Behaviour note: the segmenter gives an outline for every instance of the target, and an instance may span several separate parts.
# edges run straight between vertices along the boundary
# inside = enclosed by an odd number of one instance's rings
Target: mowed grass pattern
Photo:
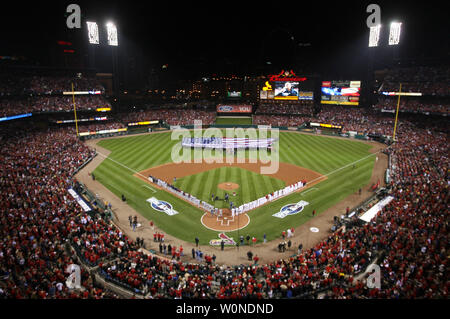
[[[250,117],[244,117],[240,118],[236,117],[218,117],[215,122],[216,124],[227,125],[252,125],[252,118]]]
[[[280,189],[285,188],[285,183],[281,180],[236,167],[225,167],[214,169],[177,179],[175,186],[180,189],[193,195],[200,199],[210,203],[219,208],[228,208],[230,204],[223,200],[225,199],[225,193],[229,193],[229,199],[236,206],[252,201]],[[230,182],[238,184],[239,188],[235,190],[236,196],[232,196],[233,190],[226,191],[218,187],[219,183]],[[212,201],[211,194],[219,197],[219,201]]]
[[[315,189],[300,193],[295,193],[250,212],[251,223],[241,231],[240,235],[252,235],[261,241],[265,233],[270,240],[279,237],[282,230],[292,227],[296,227],[309,220],[313,209],[319,214],[369,183],[375,159],[369,152],[371,146],[364,143],[348,139],[341,139],[288,132],[280,132],[280,161],[304,167],[328,176],[328,179],[314,186]],[[127,197],[128,204],[169,234],[184,240],[192,242],[197,235],[203,245],[211,239],[217,238],[217,232],[206,229],[200,222],[202,211],[164,191],[149,189],[143,181],[133,176],[135,172],[166,163],[171,162],[171,149],[178,141],[171,141],[170,132],[103,140],[99,145],[110,150],[112,154],[94,172],[98,181],[102,183],[119,197],[123,194]],[[211,170],[200,174],[192,183],[185,178],[180,178],[176,184],[186,191],[190,189],[209,201],[211,192],[218,183],[229,181],[235,182],[248,190],[239,195],[241,201],[246,202],[259,193],[266,194],[282,186],[277,179],[244,170],[228,168]],[[146,200],[152,196],[170,202],[180,214],[173,216],[168,216],[152,209]],[[301,213],[281,219],[271,216],[285,205],[297,202],[303,200],[310,202]],[[237,232],[229,232],[229,236],[237,238]],[[357,162],[354,169],[352,163]],[[335,215],[344,213],[337,211]]]

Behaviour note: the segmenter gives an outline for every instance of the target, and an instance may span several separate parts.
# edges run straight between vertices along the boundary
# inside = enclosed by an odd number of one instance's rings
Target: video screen
[[[347,105],[359,105],[360,90],[361,82],[359,81],[323,81],[321,89],[321,103],[324,104]]]
[[[227,97],[230,98],[238,98],[242,97],[242,93],[238,91],[228,91],[227,93]]]
[[[298,100],[299,92],[299,82],[287,82],[276,81],[274,87],[274,99],[294,100]]]

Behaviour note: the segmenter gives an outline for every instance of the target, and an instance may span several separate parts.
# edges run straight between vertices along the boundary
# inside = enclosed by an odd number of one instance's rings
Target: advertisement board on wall
[[[230,98],[241,98],[242,96],[242,92],[236,91],[228,91],[227,93],[227,97]]]
[[[220,113],[252,113],[252,106],[250,105],[225,105],[221,104],[217,106],[217,112]]]

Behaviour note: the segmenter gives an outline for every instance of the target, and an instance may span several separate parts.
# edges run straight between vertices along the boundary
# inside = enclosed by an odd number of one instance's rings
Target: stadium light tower
[[[402,23],[400,22],[392,22],[390,26],[389,41],[389,45],[398,45],[400,41],[401,27]]]
[[[369,47],[377,47],[379,42],[380,34],[381,24],[379,24],[376,26],[370,27],[369,43]]]
[[[106,22],[107,32],[108,45],[113,46],[118,46],[118,39],[117,28],[114,23],[110,22],[108,22],[107,24]]]
[[[91,22],[87,21],[88,37],[90,45],[91,44],[99,44],[99,35],[98,26],[96,22]]]

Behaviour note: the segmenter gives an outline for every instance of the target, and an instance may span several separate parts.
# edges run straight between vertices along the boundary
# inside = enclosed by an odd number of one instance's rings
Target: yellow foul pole
[[[72,82],[72,95],[73,99],[74,113],[75,121],[76,131],[76,135],[79,136],[77,120],[76,109],[75,101],[74,90],[74,86]]]
[[[394,128],[393,135],[393,140],[395,143],[396,132],[398,117],[399,108],[400,102],[401,92],[402,84],[400,83],[399,93],[398,96],[398,100],[396,112]]]

